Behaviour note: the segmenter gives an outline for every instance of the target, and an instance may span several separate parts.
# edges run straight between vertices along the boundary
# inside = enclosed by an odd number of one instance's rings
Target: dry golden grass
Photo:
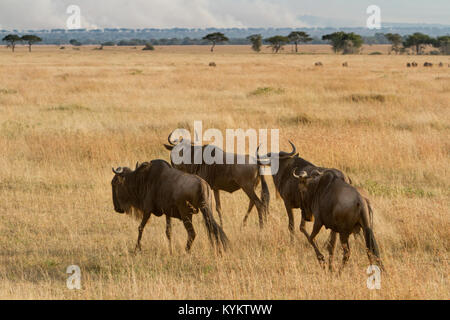
[[[406,61],[449,62],[447,57],[301,55],[253,53],[246,47],[219,47],[213,55],[207,47],[159,47],[153,52],[122,48],[106,48],[101,52],[85,46],[79,51],[49,47],[34,48],[31,54],[19,47],[15,54],[1,47],[0,54],[0,298],[75,299],[147,298],[152,299],[433,299],[449,299],[450,195],[449,157],[450,153],[450,76],[448,68],[405,68]],[[192,124],[194,120],[203,120],[204,128],[280,128],[281,148],[288,149],[287,138],[295,142],[302,156],[319,165],[339,168],[347,172],[356,184],[369,191],[375,210],[375,232],[388,273],[382,275],[382,290],[367,290],[366,283],[368,262],[361,239],[351,239],[352,254],[349,264],[340,277],[320,270],[312,248],[298,231],[295,243],[290,245],[285,210],[281,200],[276,198],[270,177],[271,212],[266,229],[259,231],[255,210],[246,229],[240,227],[247,205],[247,198],[241,191],[222,195],[225,228],[234,248],[223,257],[216,257],[210,248],[200,216],[193,217],[197,235],[191,255],[184,253],[186,233],[180,221],[174,223],[174,254],[170,257],[164,232],[165,219],[152,217],[144,233],[142,254],[132,255],[137,235],[137,222],[113,211],[110,182],[112,178],[111,167],[158,158],[169,159],[162,145],[171,129]],[[80,265],[82,273],[82,290],[66,289],[66,267],[72,264]],[[321,247],[328,235],[324,228],[318,238]],[[340,263],[342,251],[338,245],[334,263]],[[250,94],[265,87],[275,89],[263,94]],[[324,67],[313,67],[315,61],[322,61]],[[218,67],[207,67],[212,60]],[[349,68],[340,66],[348,60]],[[300,221],[296,210],[296,225]]]

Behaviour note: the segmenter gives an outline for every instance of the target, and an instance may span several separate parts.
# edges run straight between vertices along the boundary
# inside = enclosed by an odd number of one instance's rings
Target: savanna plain
[[[281,54],[252,53],[247,46],[218,46],[212,54],[207,47],[156,47],[156,51],[143,51],[138,48],[106,48],[99,50],[89,47],[60,49],[55,46],[35,46],[30,54],[25,47],[17,47],[15,53],[0,46],[0,298],[5,299],[449,299],[450,201],[450,85],[449,58],[441,56],[387,56],[385,48],[365,47],[364,54],[347,56],[333,55],[327,46],[300,47],[301,54],[293,54],[288,46]],[[312,248],[298,229],[301,214],[296,210],[296,236],[292,244],[288,232],[288,220],[282,200],[276,196],[271,177],[267,177],[271,195],[269,222],[260,231],[255,208],[245,228],[242,223],[249,201],[242,191],[231,194],[222,193],[224,228],[231,242],[232,249],[220,257],[210,248],[201,215],[193,216],[197,235],[190,255],[184,251],[187,234],[181,222],[174,220],[173,233],[174,252],[170,255],[165,233],[165,219],[152,216],[144,232],[141,253],[133,254],[138,224],[137,220],[114,212],[111,193],[112,166],[134,167],[135,163],[158,158],[169,160],[168,152],[163,147],[169,133],[176,128],[193,129],[193,120],[202,120],[204,128],[280,129],[280,148],[289,152],[288,139],[294,142],[301,156],[317,165],[341,169],[350,176],[354,184],[366,190],[374,208],[374,231],[386,270],[381,276],[381,289],[369,290],[366,283],[369,264],[362,239],[351,237],[351,259],[341,274],[322,271]],[[81,290],[68,290],[66,267],[77,264],[81,270]],[[316,240],[322,250],[330,231],[323,229]],[[336,266],[341,262],[342,250],[338,242],[335,257]],[[418,68],[406,68],[406,62],[419,62]],[[423,68],[424,61],[435,63],[432,68]],[[384,55],[368,55],[372,51],[383,51]],[[313,66],[320,60],[322,67]]]

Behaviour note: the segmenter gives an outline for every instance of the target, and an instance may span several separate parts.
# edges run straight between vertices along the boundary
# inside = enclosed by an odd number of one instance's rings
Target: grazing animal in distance
[[[342,66],[344,67],[348,67],[348,62],[344,62]]]
[[[315,66],[323,66],[322,62],[317,62],[316,61]]]
[[[216,204],[216,209],[219,215],[221,225],[223,225],[221,204],[220,199],[220,191],[225,191],[231,193],[241,189],[245,192],[249,199],[249,204],[247,214],[256,206],[258,213],[260,228],[263,228],[264,223],[267,219],[270,197],[269,190],[264,175],[260,175],[260,163],[251,164],[249,155],[245,155],[245,163],[241,164],[237,163],[238,154],[228,154],[221,149],[213,145],[195,146],[189,141],[181,140],[176,140],[172,141],[172,132],[168,137],[169,144],[164,144],[165,148],[170,151],[171,162],[174,167],[182,171],[200,176],[210,185],[214,193]],[[206,147],[210,151],[212,156],[215,157],[216,153],[222,154],[222,164],[218,163],[206,164],[201,156],[203,162],[195,165],[194,161],[195,153],[200,151],[203,156]],[[173,150],[179,143],[183,149],[190,149],[191,156],[190,163],[173,164]],[[261,181],[261,197],[256,196],[255,189]],[[234,159],[234,163],[228,164],[226,159]],[[247,220],[244,219],[244,226]]]
[[[408,68],[411,67],[411,63],[408,62],[407,65]]]
[[[292,174],[298,182],[298,189],[303,205],[304,215],[310,219],[314,218],[314,222],[313,229],[310,235],[306,235],[309,242],[313,247],[320,264],[324,267],[325,263],[324,257],[317,246],[314,239],[317,235],[323,226],[332,230],[331,239],[328,244],[329,258],[329,269],[332,270],[332,261],[336,240],[336,234],[339,233],[340,241],[344,251],[342,263],[342,269],[345,265],[350,257],[350,249],[348,241],[350,234],[357,232],[363,228],[368,258],[372,266],[376,262],[382,270],[383,269],[378,246],[375,239],[373,231],[373,226],[370,221],[370,216],[368,204],[358,191],[358,190],[339,177],[334,170],[327,170],[320,172],[315,176],[310,175],[305,171],[296,172],[297,168],[293,170]]]
[[[216,67],[216,63],[214,62],[210,62],[209,65],[211,67]]]
[[[443,67],[444,65],[441,61],[439,64],[439,67]]]
[[[433,65],[433,64],[429,62],[425,62],[424,65],[424,67],[432,67]]]
[[[172,252],[171,237],[171,218],[181,219],[188,234],[186,249],[189,252],[196,235],[192,222],[192,215],[201,211],[211,245],[221,251],[221,245],[225,251],[230,243],[226,235],[214,219],[212,212],[212,203],[211,190],[208,184],[200,177],[182,172],[172,167],[164,160],[155,160],[137,165],[134,171],[126,167],[113,168],[114,176],[111,183],[112,187],[112,196],[115,211],[119,213],[129,213],[134,209],[142,213],[142,220],[139,227],[138,237],[135,251],[141,250],[141,240],[143,231],[151,215],[159,216],[166,215],[166,235],[168,239],[170,252]]]
[[[418,67],[418,63],[416,62],[412,62],[411,65],[413,67]]]

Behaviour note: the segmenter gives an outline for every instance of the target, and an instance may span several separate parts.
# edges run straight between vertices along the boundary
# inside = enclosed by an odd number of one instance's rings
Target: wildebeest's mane
[[[325,170],[322,174],[316,177],[309,178],[307,182],[307,187],[306,191],[300,193],[302,200],[303,208],[301,208],[306,210],[308,214],[312,214],[314,210],[318,205],[322,195],[327,192],[330,187],[336,179],[343,180],[334,171],[330,170]]]
[[[152,186],[155,181],[157,181],[162,171],[162,168],[166,167],[171,168],[170,164],[163,160],[153,160],[150,162],[145,162],[139,165],[134,171],[130,171],[125,178],[129,180],[128,187],[129,185],[128,191],[131,196],[134,203],[140,207],[136,208],[141,210],[142,203],[140,203],[145,197],[148,192],[151,192]]]

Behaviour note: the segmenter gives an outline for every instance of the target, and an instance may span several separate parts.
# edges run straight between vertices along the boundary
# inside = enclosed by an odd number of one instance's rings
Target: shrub
[[[148,43],[144,45],[146,46],[141,50],[151,50],[151,51],[155,50],[153,45],[152,45]]]

